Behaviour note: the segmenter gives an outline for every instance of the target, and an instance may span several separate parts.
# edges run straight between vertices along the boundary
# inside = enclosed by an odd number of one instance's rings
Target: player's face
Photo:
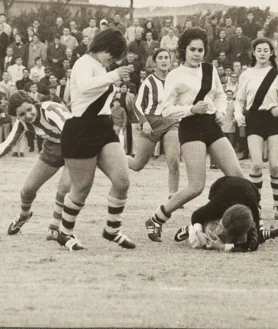
[[[114,61],[114,59],[111,54],[108,53],[103,51],[103,52],[98,53],[98,59],[100,63],[101,63],[103,67],[108,68]]]
[[[16,113],[18,120],[28,123],[32,123],[36,120],[37,116],[37,111],[34,105],[26,102],[25,101],[22,105],[17,108]]]
[[[166,51],[161,51],[157,56],[155,62],[156,64],[156,68],[161,71],[164,72],[168,71],[170,67],[171,62],[169,53]]]
[[[197,40],[192,40],[188,46],[186,48],[185,59],[185,63],[190,67],[198,67],[203,60],[205,51],[204,48],[204,44],[202,40],[200,39],[195,39]]]
[[[268,63],[270,58],[273,53],[270,49],[268,43],[262,43],[257,45],[253,53],[256,59],[257,63],[264,64]]]

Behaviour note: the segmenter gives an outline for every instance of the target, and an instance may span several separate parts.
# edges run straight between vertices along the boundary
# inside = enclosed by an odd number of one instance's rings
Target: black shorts
[[[247,113],[246,118],[246,136],[255,135],[261,136],[264,140],[267,140],[269,136],[278,135],[278,118],[273,116],[270,110],[260,110],[256,111],[251,111]]]
[[[61,144],[62,154],[64,158],[81,159],[88,159],[97,156],[106,144],[120,141],[113,128],[113,121],[110,116],[104,115],[90,117],[84,116],[80,117],[74,117],[66,121],[61,136]]]
[[[188,142],[196,141],[200,141],[206,144],[207,148],[211,145],[217,140],[221,138],[225,137],[221,127],[216,124],[215,119],[215,114],[203,114],[205,115],[194,114],[194,115],[182,119],[179,126],[179,140],[181,145]]]
[[[63,166],[64,166],[64,159],[61,152],[61,146],[60,142],[59,144],[52,142],[48,140],[44,140],[42,146],[42,150],[39,155],[39,159],[46,164],[52,167],[59,168]]]

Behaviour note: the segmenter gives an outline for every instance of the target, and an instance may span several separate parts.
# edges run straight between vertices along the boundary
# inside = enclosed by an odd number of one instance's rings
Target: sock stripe
[[[26,211],[30,210],[32,204],[31,204],[27,206],[25,206],[21,205],[21,209],[24,211]]]
[[[109,220],[107,222],[107,226],[113,228],[117,228],[121,227],[121,223],[122,222],[118,221],[113,222]]]
[[[253,174],[249,174],[249,177],[254,178],[258,178],[262,177],[262,174],[255,175]]]
[[[75,221],[70,222],[66,220],[63,218],[62,221],[62,225],[67,229],[73,229],[75,225]]]
[[[272,183],[271,181],[271,187],[274,189],[278,189],[278,184]]]
[[[124,208],[123,206],[121,207],[117,207],[119,208],[108,206],[108,213],[112,215],[121,214],[123,212]]]
[[[277,177],[270,175],[270,178],[273,180],[278,180],[278,177]]]
[[[64,212],[69,215],[72,216],[77,216],[80,210],[73,209],[68,207],[65,205],[64,206]]]
[[[61,213],[57,213],[56,211],[53,211],[53,218],[56,219],[60,220],[61,218]]]

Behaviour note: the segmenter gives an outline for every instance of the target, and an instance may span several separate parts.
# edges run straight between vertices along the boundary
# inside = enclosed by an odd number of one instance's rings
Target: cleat
[[[65,247],[70,251],[74,251],[83,250],[85,249],[81,243],[76,237],[75,235],[66,235],[60,232],[58,232],[57,240],[56,240],[60,245]]]
[[[23,220],[18,219],[18,220],[13,221],[10,225],[8,229],[8,235],[14,235],[18,233],[21,229],[24,224],[32,217],[33,213],[31,212],[28,217],[27,219]]]
[[[273,207],[274,211],[274,219],[277,220],[278,220],[278,207],[276,206]]]
[[[179,242],[187,240],[189,237],[189,230],[188,225],[184,225],[186,226],[182,226],[177,232],[174,237],[174,240],[177,242]]]
[[[109,241],[116,242],[120,246],[127,249],[134,249],[136,246],[129,238],[120,231],[119,230],[117,234],[112,234],[106,231],[108,230],[104,229],[103,232],[103,237]]]
[[[148,232],[148,236],[151,241],[156,242],[162,242],[161,237],[162,229],[162,225],[161,225],[157,223],[153,222],[152,218],[149,218],[145,223]]]
[[[46,238],[47,241],[57,241],[57,240],[59,233],[58,229],[50,228],[49,228]]]
[[[262,242],[262,243],[266,241],[267,240],[272,239],[276,239],[274,238],[278,237],[278,231],[277,227],[276,229],[268,229],[262,228],[264,229],[260,230],[260,239]]]

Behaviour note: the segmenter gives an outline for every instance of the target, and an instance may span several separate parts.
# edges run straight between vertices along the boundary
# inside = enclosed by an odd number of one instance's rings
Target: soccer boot
[[[48,232],[46,238],[46,240],[51,241],[56,241],[59,233],[58,228],[50,227],[49,226]]]
[[[134,249],[136,246],[129,238],[120,231],[117,232],[117,234],[112,234],[106,231],[108,230],[104,229],[103,232],[103,238],[108,239],[106,240],[114,242],[116,243],[123,248],[130,249]]]
[[[18,233],[21,229],[24,224],[32,217],[33,213],[31,212],[28,217],[24,220],[19,219],[15,220],[9,225],[8,230],[8,235],[14,235]]]
[[[267,240],[272,239],[276,239],[274,238],[278,237],[278,231],[277,227],[276,229],[266,229],[264,228],[260,230],[260,239],[262,243],[266,241]]]
[[[149,218],[145,223],[148,232],[148,236],[151,241],[156,242],[162,242],[161,237],[162,229],[162,225],[159,224],[153,221],[152,218]]]
[[[181,227],[177,232],[174,237],[174,240],[177,242],[179,242],[187,240],[189,237],[189,229],[188,225],[185,225]]]
[[[76,237],[75,235],[66,235],[60,232],[59,232],[57,237],[57,241],[60,245],[65,247],[70,251],[76,251],[85,249],[81,243]]]

